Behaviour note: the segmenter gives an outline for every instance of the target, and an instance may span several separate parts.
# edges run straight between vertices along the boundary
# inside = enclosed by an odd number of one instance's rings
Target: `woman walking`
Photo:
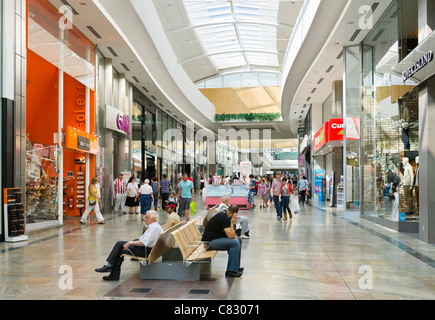
[[[159,190],[159,184],[156,177],[155,176],[152,180],[151,186],[153,190],[153,195],[154,201],[153,205],[155,210],[157,211],[158,206]]]
[[[138,213],[139,201],[137,201],[138,188],[137,184],[136,179],[133,175],[129,180],[127,186],[127,196],[125,206],[130,208],[130,214],[134,214],[135,211],[137,215]]]
[[[260,208],[266,208],[267,206],[266,193],[267,195],[267,187],[264,180],[262,179],[260,183],[258,188],[258,192],[261,198],[262,202],[262,204],[260,204]]]
[[[92,211],[94,211],[97,219],[97,223],[100,224],[104,224],[105,222],[103,217],[100,211],[100,208],[98,202],[102,200],[101,199],[98,195],[98,190],[96,184],[98,183],[98,179],[99,178],[96,177],[92,178],[92,179],[88,189],[89,194],[86,203],[86,209],[80,220],[81,225],[82,224],[87,224],[87,220],[89,215]]]
[[[292,219],[292,213],[290,209],[290,196],[295,194],[294,193],[294,192],[290,182],[287,182],[287,178],[283,178],[282,183],[280,194],[280,200],[282,204],[282,208],[284,217],[283,220],[287,220],[287,211],[289,215],[289,219]]]
[[[265,195],[266,205],[265,207],[268,208],[269,201],[271,201],[271,197],[270,192],[271,185],[268,177],[266,175],[265,179],[266,193]]]
[[[150,182],[147,178],[144,183],[139,189],[137,195],[138,198],[140,195],[140,199],[141,211],[142,215],[145,215],[151,208],[152,204],[154,201],[153,190],[151,186],[149,184]]]
[[[304,206],[306,202],[306,195],[309,184],[308,181],[304,175],[303,178],[299,180],[298,184],[297,184],[299,195],[299,202],[303,202],[302,203]]]

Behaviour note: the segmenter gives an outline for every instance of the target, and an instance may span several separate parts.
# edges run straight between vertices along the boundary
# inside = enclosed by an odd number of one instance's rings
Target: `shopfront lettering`
[[[79,129],[85,130],[86,114],[86,88],[83,84],[77,83],[77,92],[76,107],[73,111],[76,117],[77,127]]]
[[[117,116],[116,122],[117,126],[118,129],[124,132],[128,135],[130,134],[130,121],[128,117],[119,113]]]
[[[403,81],[404,82],[406,81],[413,76],[424,67],[433,60],[433,51],[430,51],[427,53],[422,57],[416,61],[415,61],[413,65],[406,70],[406,71],[402,73]]]

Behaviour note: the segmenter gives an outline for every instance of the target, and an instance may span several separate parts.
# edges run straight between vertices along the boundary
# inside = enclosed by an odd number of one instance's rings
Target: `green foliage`
[[[217,114],[215,117],[215,122],[223,122],[238,121],[242,120],[250,122],[256,121],[265,122],[270,122],[275,121],[281,118],[283,114],[279,113],[248,113],[246,114]]]

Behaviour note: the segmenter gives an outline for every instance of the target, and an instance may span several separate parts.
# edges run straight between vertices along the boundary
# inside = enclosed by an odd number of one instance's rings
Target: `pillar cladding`
[[[418,23],[419,39],[419,43],[420,43],[435,30],[435,0],[418,0]]]
[[[420,129],[419,133],[420,151],[420,165],[419,182],[420,200],[419,236],[421,240],[430,243],[435,243],[435,198],[432,191],[435,190],[435,144],[432,142],[435,135],[435,76],[434,76],[420,86],[419,95],[419,113]]]

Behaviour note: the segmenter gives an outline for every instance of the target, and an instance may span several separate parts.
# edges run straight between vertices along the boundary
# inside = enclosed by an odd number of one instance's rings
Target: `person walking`
[[[166,208],[167,201],[169,197],[169,195],[172,189],[171,181],[169,180],[167,175],[165,174],[163,174],[163,178],[160,182],[160,190],[162,202],[162,209],[165,210]]]
[[[152,187],[149,184],[150,182],[147,178],[144,183],[145,184],[142,184],[138,191],[137,197],[140,197],[140,201],[141,211],[142,215],[144,215],[149,211],[154,200]]]
[[[125,181],[122,173],[121,172],[118,178],[114,180],[115,198],[115,203],[114,212],[119,211],[120,208],[125,215],[126,212],[125,203],[127,195],[126,194],[126,188],[127,182]]]
[[[87,224],[87,220],[89,215],[92,211],[94,211],[97,219],[97,223],[100,224],[104,224],[105,222],[103,217],[100,211],[99,203],[98,203],[101,199],[97,194],[97,188],[96,184],[98,183],[98,179],[99,178],[95,177],[92,179],[88,189],[89,194],[86,203],[86,209],[80,220],[81,225],[82,224]]]
[[[155,176],[152,180],[151,186],[153,190],[153,192],[154,204],[153,202],[154,210],[158,211],[157,210],[158,206],[159,190],[159,184],[156,177]]]
[[[270,190],[271,188],[271,184],[269,179],[266,175],[265,179],[265,183],[266,189],[265,198],[266,202],[265,207],[267,208],[270,206],[268,205],[271,198]]]
[[[280,220],[282,219],[282,208],[281,203],[279,200],[281,189],[282,184],[281,180],[281,176],[278,172],[272,183],[271,190],[271,195],[273,198],[273,200],[275,207],[277,215],[277,219]]]
[[[290,221],[293,218],[292,213],[290,209],[290,196],[295,194],[294,193],[294,192],[290,182],[287,181],[287,178],[283,178],[281,187],[280,196],[280,200],[282,207],[284,217],[283,220],[287,220],[287,212],[289,216]]]
[[[136,179],[133,175],[129,180],[126,187],[127,191],[127,195],[126,199],[125,206],[130,208],[130,214],[134,214],[134,212],[139,213],[138,211],[139,207],[139,201],[137,200],[138,188],[137,184]]]
[[[303,178],[299,180],[297,186],[299,194],[299,202],[303,202],[302,203],[304,206],[306,202],[306,195],[308,188],[309,184],[308,181],[304,175]]]
[[[250,206],[250,209],[248,210],[254,210],[255,208],[255,202],[256,186],[256,182],[253,175],[250,175],[250,183],[248,187],[248,191],[249,189],[247,200]]]
[[[264,180],[262,179],[260,182],[258,189],[258,192],[260,196],[262,201],[260,205],[260,208],[266,208],[267,206],[266,194],[267,192],[267,187]]]
[[[189,219],[189,212],[192,201],[194,201],[194,186],[192,181],[187,178],[189,178],[187,173],[185,173],[184,172],[182,182],[181,180],[179,184],[178,197],[178,201],[177,201],[180,207],[181,212],[182,211],[185,218],[186,223]]]

